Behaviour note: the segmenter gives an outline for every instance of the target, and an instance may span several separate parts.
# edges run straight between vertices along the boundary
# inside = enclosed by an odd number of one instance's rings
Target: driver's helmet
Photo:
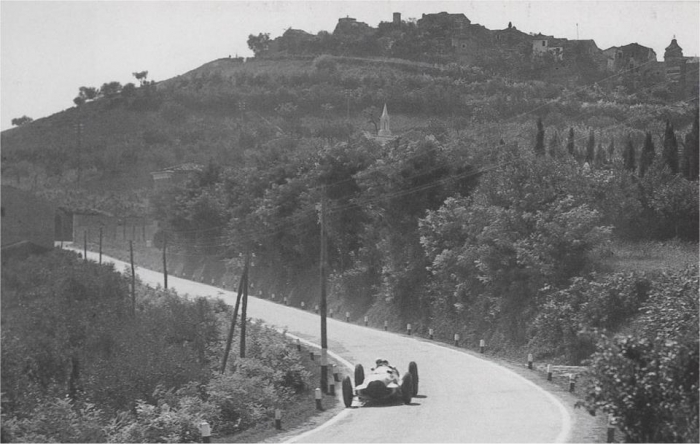
[[[384,359],[380,358],[377,358],[375,362],[376,367],[383,366],[381,365],[387,366],[389,365],[388,361]]]

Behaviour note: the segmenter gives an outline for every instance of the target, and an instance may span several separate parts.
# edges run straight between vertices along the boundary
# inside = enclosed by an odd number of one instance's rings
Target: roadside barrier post
[[[454,345],[458,347],[459,345],[460,335],[457,333],[455,333],[454,336]]]
[[[570,373],[569,376],[569,392],[573,393],[575,390],[575,380],[574,375]]]
[[[281,411],[280,409],[276,409],[275,412],[275,427],[277,430],[281,430],[282,429],[281,422]]]
[[[384,321],[384,331],[387,331],[388,327],[388,321]]]
[[[533,356],[530,352],[530,354],[528,354],[528,369],[532,370],[533,368]]]
[[[407,333],[410,337],[411,333],[411,324],[409,324],[411,323],[407,324]]]
[[[271,299],[274,300],[275,300],[275,295],[273,292],[271,295]]]
[[[288,305],[288,300],[286,296],[283,299],[283,301],[284,305]]]
[[[328,394],[332,396],[335,396],[335,385],[333,379],[329,380],[328,389]]]
[[[349,318],[350,316],[349,312],[346,312],[346,322],[349,322]]]
[[[615,441],[615,423],[612,415],[608,415],[607,432],[607,443],[614,443]]]
[[[431,327],[429,330],[429,339],[432,340],[434,339],[434,331]]]
[[[480,353],[482,353],[483,355],[486,346],[485,341],[486,340],[482,339],[480,341]]]
[[[547,366],[547,381],[552,381],[552,375],[551,366],[549,363]]]
[[[364,319],[364,325],[367,326],[368,324],[368,316],[365,316]]]
[[[296,342],[297,346],[297,349],[300,353],[301,349],[301,344],[299,339],[297,338]]]
[[[332,365],[333,371],[333,378],[335,382],[340,382],[339,375],[337,368],[335,364]]]
[[[315,360],[314,356],[314,352],[312,351],[310,351],[310,360],[313,361]]]
[[[210,440],[211,434],[211,428],[208,422],[204,421],[203,421],[199,423],[199,428],[203,443],[209,443],[212,441]]]
[[[316,409],[320,411],[321,409],[322,411],[322,397],[321,390],[320,388],[316,388],[315,391],[315,395]]]
[[[332,319],[333,317],[333,309],[329,309],[329,314]]]
[[[304,310],[305,310],[305,303],[303,300],[300,305],[301,305],[301,309]]]
[[[317,304],[315,307],[315,311],[318,315],[319,311],[319,307]]]

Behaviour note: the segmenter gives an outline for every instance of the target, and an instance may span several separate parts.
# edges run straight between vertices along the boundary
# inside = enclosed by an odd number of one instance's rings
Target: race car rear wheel
[[[413,391],[413,382],[412,377],[410,373],[406,373],[402,376],[401,385],[401,397],[404,404],[410,404],[412,399]]]
[[[355,383],[355,387],[359,386],[360,385],[364,382],[365,376],[364,369],[362,365],[358,363],[355,367],[354,376]]]
[[[353,399],[353,389],[351,380],[349,376],[346,376],[342,382],[342,388],[343,400],[346,407],[351,407]]]
[[[408,371],[411,374],[413,382],[413,390],[412,395],[415,397],[418,393],[419,381],[417,365],[414,361],[409,362]]]

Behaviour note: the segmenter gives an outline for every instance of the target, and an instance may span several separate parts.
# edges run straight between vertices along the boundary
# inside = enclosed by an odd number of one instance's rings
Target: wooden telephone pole
[[[324,392],[328,392],[328,373],[327,350],[328,346],[327,341],[327,307],[326,284],[326,264],[327,260],[326,229],[326,188],[325,184],[322,191],[321,212],[321,241],[320,264],[320,276],[321,298],[320,304],[321,326],[321,344],[322,348],[321,365],[321,387]]]
[[[225,349],[225,352],[222,361],[221,373],[223,374],[225,371],[229,354],[231,349],[234,332],[239,309],[243,293],[244,284],[247,286],[247,279],[249,260],[249,255],[247,255],[243,273],[242,273],[238,288],[238,293],[235,306],[234,311]]]
[[[163,243],[163,250],[162,257],[163,265],[164,287],[167,291],[168,287],[168,282],[167,265],[166,254],[167,238],[167,234],[168,233],[164,232]]]

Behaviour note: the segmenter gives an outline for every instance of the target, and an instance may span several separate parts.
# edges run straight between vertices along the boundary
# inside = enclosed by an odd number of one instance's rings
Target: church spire
[[[386,103],[385,102],[383,112],[380,118],[380,128],[377,136],[384,137],[391,137],[392,135],[390,128],[390,120],[389,115],[387,109]]]

